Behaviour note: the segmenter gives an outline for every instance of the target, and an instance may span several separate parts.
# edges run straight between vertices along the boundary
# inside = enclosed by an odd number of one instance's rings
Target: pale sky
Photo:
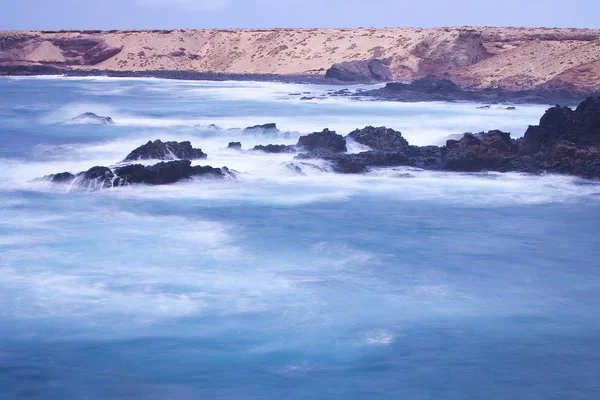
[[[343,27],[429,27],[475,25],[508,26],[600,28],[600,0],[449,0],[221,0],[0,0],[0,30],[16,29],[135,29],[200,28]]]

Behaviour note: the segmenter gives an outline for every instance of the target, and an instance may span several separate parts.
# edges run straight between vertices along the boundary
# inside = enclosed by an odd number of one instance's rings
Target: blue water
[[[343,176],[308,168],[305,175],[295,175],[285,165],[294,156],[241,153],[224,149],[229,141],[240,140],[245,148],[260,143],[295,143],[298,135],[328,126],[343,133],[370,124],[400,128],[412,143],[429,144],[462,131],[502,128],[518,136],[543,113],[543,106],[523,106],[513,113],[500,109],[480,110],[473,104],[403,104],[328,98],[305,102],[287,94],[299,92],[327,93],[328,87],[256,83],[47,78],[0,79],[0,336],[0,399],[600,399],[600,235],[600,183],[570,177],[509,174],[448,174],[399,168],[376,170],[361,176]],[[30,180],[51,173],[115,164],[138,145],[155,138],[189,140],[210,155],[202,164],[230,166],[241,172],[236,181],[197,181],[162,187],[132,187],[93,192],[73,191]],[[205,126],[214,123],[228,129],[267,122],[277,122],[283,133],[271,137],[249,136],[238,130],[216,131]],[[113,117],[116,126],[72,125],[61,123],[85,110]]]

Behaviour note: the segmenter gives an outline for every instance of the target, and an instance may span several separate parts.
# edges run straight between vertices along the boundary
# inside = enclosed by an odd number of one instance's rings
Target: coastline
[[[410,83],[388,82],[382,88],[371,90],[363,90],[353,93],[343,89],[364,85],[368,82],[344,82],[321,75],[297,74],[288,75],[280,74],[226,73],[168,70],[144,71],[124,71],[97,69],[75,69],[44,65],[23,65],[7,66],[0,66],[0,76],[22,76],[106,77],[117,78],[152,78],[172,80],[205,81],[274,82],[280,83],[325,85],[343,87],[335,96],[356,97],[368,97],[373,101],[393,101],[410,103],[439,101],[446,102],[467,102],[493,104],[534,104],[575,106],[588,97],[599,96],[600,92],[586,92],[578,90],[559,89],[555,90],[538,88],[517,91],[499,88],[468,90],[462,89],[451,81],[428,76]]]

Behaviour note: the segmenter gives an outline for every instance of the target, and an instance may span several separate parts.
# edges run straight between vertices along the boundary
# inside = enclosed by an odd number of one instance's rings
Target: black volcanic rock
[[[407,146],[398,151],[379,151],[375,150],[364,152],[351,154],[343,153],[304,153],[296,156],[296,159],[301,159],[320,158],[328,161],[335,172],[344,173],[362,173],[367,171],[371,167],[409,166],[430,169],[441,169],[441,149],[436,146],[426,146],[422,147],[414,146]]]
[[[242,146],[243,145],[239,142],[229,142],[228,147],[229,149],[240,150],[241,150]]]
[[[428,76],[416,80],[409,84],[396,82],[386,83],[385,89],[380,89],[400,98],[405,98],[409,101],[418,101],[427,100],[431,101],[438,100],[459,100],[467,98],[469,94],[449,79],[439,79],[433,76]]]
[[[76,176],[68,172],[64,172],[62,173],[55,174],[44,178],[44,180],[48,180],[54,183],[68,183],[74,180]]]
[[[390,68],[391,58],[383,60],[379,59],[348,61],[335,64],[326,71],[325,77],[346,82],[358,82],[362,83],[377,82],[390,82],[393,78]]]
[[[520,163],[517,157],[516,150],[516,142],[510,138],[510,134],[498,130],[476,135],[469,133],[464,134],[463,138],[459,140],[448,140],[446,146],[443,150],[443,163],[442,168],[446,170],[475,172],[487,170],[496,171],[503,171],[520,170]]]
[[[74,184],[80,187],[91,190],[106,188],[112,187],[115,176],[111,169],[106,167],[100,166],[95,166],[84,172],[79,173],[75,177]]]
[[[346,145],[346,141],[343,136],[336,134],[335,131],[331,131],[325,128],[322,132],[316,132],[305,136],[301,136],[297,142],[297,146],[308,151],[316,151],[338,153],[347,151]]]
[[[368,96],[381,99],[408,102],[433,101],[468,101],[486,103],[510,102],[515,103],[537,103],[546,104],[558,101],[569,104],[575,104],[581,101],[584,95],[581,91],[575,90],[546,88],[542,87],[528,90],[511,90],[500,88],[489,88],[477,90],[469,90],[461,88],[449,79],[441,78],[432,75],[428,75],[423,78],[417,79],[410,83],[393,82],[387,83],[383,88],[359,92],[361,96]],[[481,109],[492,108],[487,106],[480,106]]]
[[[402,137],[401,132],[386,128],[387,127],[376,127],[368,126],[362,129],[358,129],[352,132],[347,136],[358,143],[368,146],[374,150],[394,151],[409,145],[408,141]]]
[[[209,166],[196,166],[192,167],[190,160],[176,160],[178,161],[163,162],[150,166],[145,166],[140,164],[136,164],[120,167],[115,169],[115,173],[119,179],[118,186],[133,184],[143,183],[151,185],[158,185],[169,184],[188,179],[195,176],[202,176],[223,178],[230,172],[225,169],[214,168]]]
[[[292,153],[296,151],[296,150],[295,146],[289,145],[276,145],[270,144],[268,145],[260,145],[254,146],[252,150],[255,151],[262,151],[266,153]]]
[[[87,112],[77,116],[73,118],[68,121],[69,123],[80,124],[86,124],[107,125],[113,125],[114,122],[111,117],[99,116],[95,113]]]
[[[126,157],[124,161],[132,161],[150,159],[165,160],[184,159],[188,160],[201,159],[206,159],[207,155],[200,149],[194,149],[189,141],[177,142],[172,141],[168,142],[163,142],[159,140],[155,140],[154,142],[150,141],[134,150]]]

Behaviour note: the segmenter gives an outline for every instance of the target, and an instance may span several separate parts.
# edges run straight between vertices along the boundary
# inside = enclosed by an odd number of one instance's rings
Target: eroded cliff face
[[[409,81],[429,75],[451,79],[464,88],[486,88],[529,89],[539,87],[564,87],[594,91],[600,90],[600,30],[464,27],[458,28],[415,29],[287,29],[253,30],[88,31],[34,32],[0,32],[0,66],[23,66],[35,71],[35,67],[46,66],[75,69],[93,69],[117,71],[192,71],[237,74],[324,75],[336,63],[337,69],[328,75],[345,80],[344,70],[355,77],[369,81]],[[384,60],[376,64],[371,60]]]

